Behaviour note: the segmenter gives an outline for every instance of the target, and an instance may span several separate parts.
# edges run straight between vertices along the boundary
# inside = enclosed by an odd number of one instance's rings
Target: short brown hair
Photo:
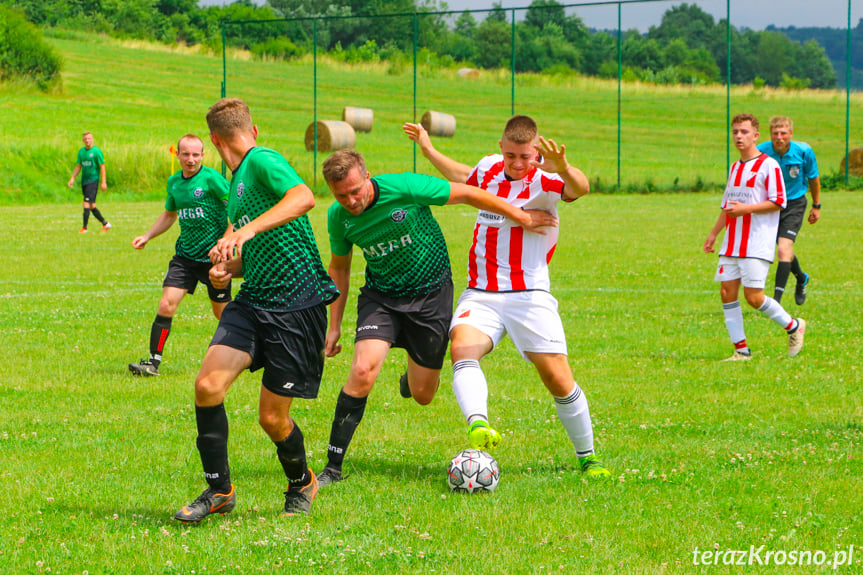
[[[253,127],[250,111],[248,106],[243,100],[236,98],[223,98],[211,106],[207,114],[206,119],[210,132],[222,136],[229,136],[239,131],[251,131]]]
[[[534,120],[528,116],[520,115],[515,115],[506,124],[503,135],[504,139],[517,144],[525,144],[532,143],[536,140],[538,132],[537,126]]]
[[[775,116],[770,119],[769,125],[771,132],[774,128],[781,127],[786,127],[793,132],[793,124],[792,120],[788,117],[784,116]]]
[[[732,125],[742,123],[742,122],[749,121],[756,131],[759,130],[759,123],[757,118],[754,114],[742,113],[734,116],[731,123]]]
[[[177,145],[177,151],[179,152],[180,147],[180,143],[184,140],[194,140],[198,141],[201,145],[203,152],[203,142],[201,138],[196,135],[191,133],[188,133],[183,136],[179,138]]]
[[[82,137],[86,136],[87,135],[92,135],[92,132],[90,131],[86,131],[82,133]]]
[[[333,153],[323,164],[322,171],[327,184],[339,182],[345,179],[350,171],[354,167],[358,167],[362,177],[368,174],[362,154],[354,150],[344,149]]]

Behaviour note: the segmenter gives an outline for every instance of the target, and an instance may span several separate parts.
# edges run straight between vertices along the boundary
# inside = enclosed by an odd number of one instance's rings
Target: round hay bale
[[[311,151],[315,149],[315,127],[317,124],[317,150],[321,152],[334,151],[346,148],[351,148],[355,147],[356,137],[353,127],[349,123],[342,121],[328,121],[324,120],[311,123],[308,127],[305,134],[305,146],[307,151]]]
[[[478,78],[480,74],[479,70],[471,68],[462,68],[457,71],[458,76],[462,78]]]
[[[850,161],[848,170],[850,175],[859,176],[863,176],[863,147],[853,149],[849,153]],[[845,174],[845,158],[843,158],[840,164],[840,174]]]
[[[456,127],[456,118],[452,115],[435,111],[427,111],[422,115],[421,124],[431,136],[446,137],[453,137]]]
[[[344,107],[341,119],[351,125],[356,132],[371,132],[374,117],[372,109],[352,107]]]

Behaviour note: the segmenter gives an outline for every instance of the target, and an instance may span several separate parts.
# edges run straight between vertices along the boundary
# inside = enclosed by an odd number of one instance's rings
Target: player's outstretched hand
[[[523,226],[526,229],[531,232],[544,235],[548,232],[543,228],[556,227],[559,225],[559,218],[548,212],[543,210],[529,209],[523,211],[530,216],[530,223]]]
[[[148,243],[148,239],[143,236],[138,236],[132,240],[132,247],[135,249],[143,249],[146,245]]]
[[[406,135],[413,141],[420,145],[421,148],[429,148],[432,146],[430,138],[426,130],[421,124],[405,123],[402,127]]]
[[[565,153],[566,148],[564,144],[558,145],[553,139],[546,139],[540,136],[539,143],[534,146],[540,157],[540,161],[534,160],[530,164],[547,172],[560,174],[565,172],[569,167]]]

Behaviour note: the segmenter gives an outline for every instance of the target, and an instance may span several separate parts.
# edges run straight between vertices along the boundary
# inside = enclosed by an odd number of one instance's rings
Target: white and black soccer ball
[[[497,462],[489,453],[476,449],[465,449],[453,457],[449,465],[447,476],[449,486],[452,491],[469,493],[480,492],[491,492],[496,488],[499,482],[500,474]]]

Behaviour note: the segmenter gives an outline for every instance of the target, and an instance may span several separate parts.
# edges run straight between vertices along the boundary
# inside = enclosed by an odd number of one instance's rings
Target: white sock
[[[780,326],[787,331],[788,330],[794,327],[795,321],[788,312],[784,310],[780,303],[768,296],[765,296],[765,300],[759,310]]]
[[[592,425],[588,404],[585,395],[579,386],[575,383],[575,388],[568,397],[554,397],[558,416],[575,448],[577,457],[585,457],[594,453],[594,447]]]
[[[741,305],[739,301],[732,302],[723,304],[723,309],[726,327],[733,345],[746,340],[743,317]]]
[[[469,424],[478,418],[488,422],[488,409],[487,405],[488,395],[488,389],[487,382],[478,360],[470,359],[456,361],[453,365],[453,378],[452,387],[458,403]]]

